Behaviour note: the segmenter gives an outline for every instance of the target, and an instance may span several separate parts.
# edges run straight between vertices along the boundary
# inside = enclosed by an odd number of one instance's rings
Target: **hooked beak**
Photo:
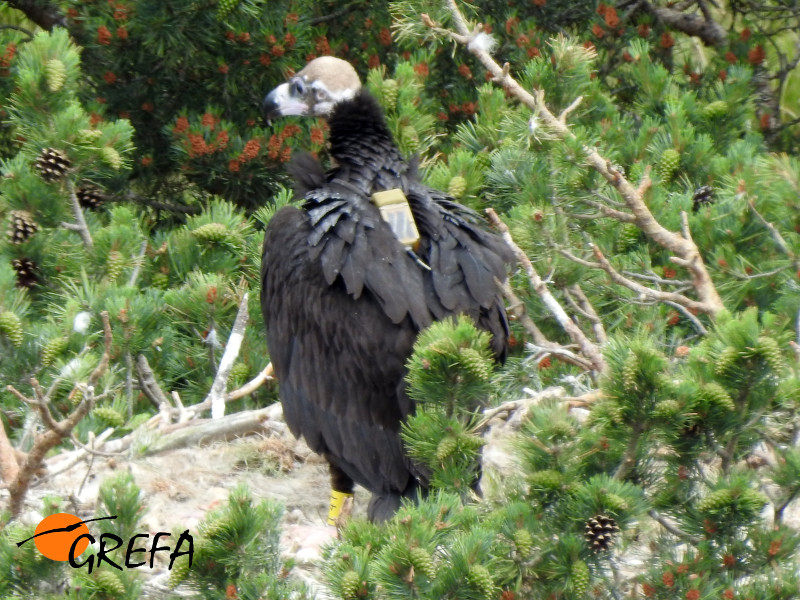
[[[306,103],[299,98],[291,94],[290,85],[287,83],[283,83],[268,94],[264,99],[262,103],[262,115],[269,126],[273,120],[283,116],[296,115],[304,115],[308,113],[309,109]]]

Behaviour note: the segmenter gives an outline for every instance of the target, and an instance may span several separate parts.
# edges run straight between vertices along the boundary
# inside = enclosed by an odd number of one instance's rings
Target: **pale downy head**
[[[262,104],[262,114],[268,123],[279,117],[293,115],[302,115],[328,117],[337,102],[353,98],[362,86],[355,69],[348,62],[331,56],[323,56],[313,60],[294,76],[267,94]]]

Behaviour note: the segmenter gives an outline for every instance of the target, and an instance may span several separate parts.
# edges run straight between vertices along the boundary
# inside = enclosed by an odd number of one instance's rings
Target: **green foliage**
[[[208,599],[219,599],[228,598],[233,594],[242,599],[257,599],[280,600],[287,597],[302,599],[309,597],[307,591],[301,586],[286,579],[286,573],[292,567],[281,560],[279,548],[279,524],[283,510],[276,503],[269,501],[254,502],[249,491],[243,485],[232,489],[226,505],[208,514],[199,526],[200,534],[195,540],[195,550],[191,568],[187,570],[177,565],[171,576],[171,584],[191,592],[193,597]],[[177,561],[185,561],[188,557],[179,557]]]
[[[478,330],[469,318],[461,316],[456,319],[450,319],[435,323],[420,334],[408,364],[409,395],[417,402],[416,413],[403,422],[401,435],[411,457],[423,464],[431,473],[431,482],[436,488],[465,494],[473,484],[477,467],[477,456],[484,442],[476,433],[478,407],[485,402],[490,391],[494,359],[489,348],[489,335]]]

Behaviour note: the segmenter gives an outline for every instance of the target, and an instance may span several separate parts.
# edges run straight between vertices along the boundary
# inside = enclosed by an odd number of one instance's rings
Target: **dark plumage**
[[[495,280],[503,280],[512,255],[500,237],[487,231],[476,214],[442,193],[421,184],[414,165],[404,160],[394,143],[377,102],[367,92],[341,86],[331,81],[341,60],[328,58],[318,77],[312,63],[288,83],[274,90],[264,102],[266,119],[283,114],[327,114],[330,127],[330,153],[337,166],[326,173],[310,155],[301,156],[292,167],[303,207],[286,207],[277,212],[267,227],[262,264],[262,307],[267,330],[267,339],[287,423],[294,434],[303,436],[312,450],[325,456],[330,464],[334,490],[351,492],[354,481],[374,493],[368,512],[371,519],[383,520],[394,513],[401,497],[411,497],[427,485],[424,472],[405,455],[399,435],[400,422],[415,409],[404,388],[405,365],[419,331],[434,321],[459,313],[470,315],[478,326],[492,333],[492,348],[500,361],[505,357],[508,335],[506,316]],[[375,191],[402,189],[411,207],[421,239],[414,256],[401,244],[370,199]],[[315,111],[315,103],[322,97],[327,108]],[[292,107],[282,112],[281,103]]]

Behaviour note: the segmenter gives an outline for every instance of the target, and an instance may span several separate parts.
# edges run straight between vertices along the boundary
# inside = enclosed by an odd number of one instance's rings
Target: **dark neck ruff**
[[[409,169],[395,144],[378,101],[363,89],[353,99],[338,103],[329,118],[331,155],[339,166],[337,175],[346,177],[349,182],[368,194],[378,189],[389,189],[384,186],[397,187],[397,180]]]

